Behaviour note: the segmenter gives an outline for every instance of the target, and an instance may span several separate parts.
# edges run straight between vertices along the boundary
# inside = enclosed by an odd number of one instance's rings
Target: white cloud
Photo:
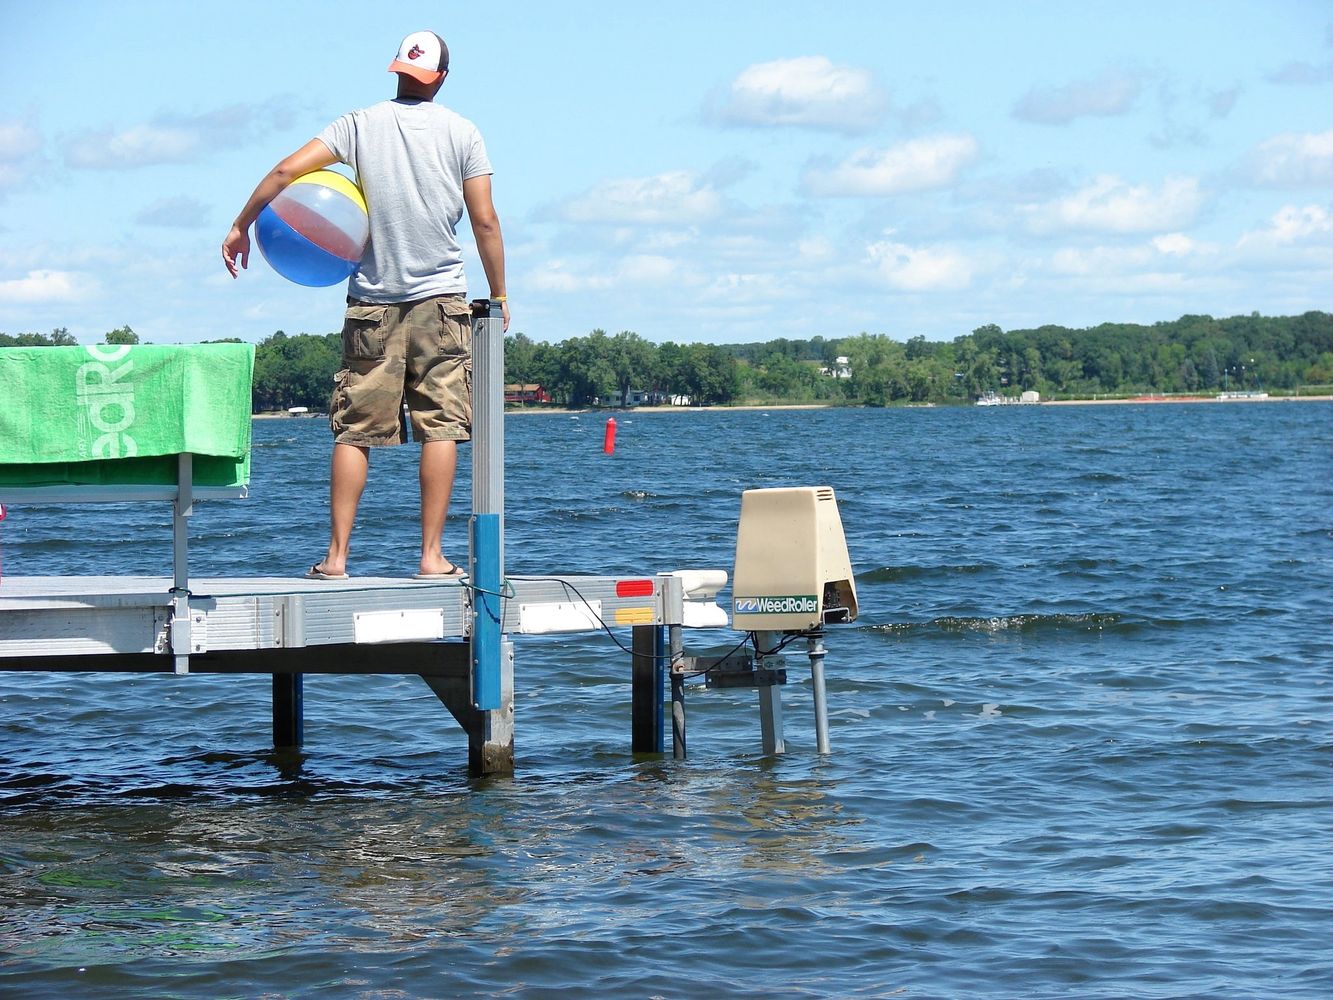
[[[121,170],[154,165],[195,161],[214,150],[251,144],[292,121],[294,104],[289,100],[276,98],[260,104],[236,104],[199,115],[162,114],[150,122],[117,129],[90,130],[67,136],[63,141],[65,163],[74,169]]]
[[[716,115],[724,123],[753,126],[795,126],[851,133],[867,131],[882,122],[891,105],[887,93],[878,85],[869,71],[835,64],[823,56],[807,56],[755,64],[742,71],[730,86]]]
[[[626,287],[640,288],[673,286],[687,282],[679,263],[661,255],[640,254],[629,256],[608,267],[605,261],[586,260],[574,261],[559,259],[546,261],[525,280],[524,284],[536,290],[563,293],[597,292]]]
[[[696,174],[684,171],[675,171],[642,178],[610,180],[564,205],[562,215],[571,222],[589,223],[669,225],[686,225],[715,219],[723,210],[723,198]]]
[[[1139,97],[1141,83],[1138,77],[1127,73],[1108,72],[1097,78],[1070,82],[1062,86],[1034,87],[1016,103],[1012,112],[1015,118],[1033,123],[1049,125],[1065,125],[1081,117],[1092,116],[1101,117],[1121,115],[1131,110]]]
[[[30,125],[15,121],[0,121],[0,189],[15,186],[33,173],[42,144],[41,134]]]
[[[1151,241],[1153,247],[1161,253],[1174,256],[1186,256],[1198,250],[1198,244],[1188,236],[1180,233],[1171,233],[1154,237]]]
[[[1251,155],[1250,162],[1251,177],[1263,186],[1288,187],[1320,186],[1333,184],[1333,130],[1321,133],[1283,133],[1261,142]]]
[[[971,262],[961,253],[946,248],[914,247],[888,239],[867,245],[867,254],[879,273],[891,287],[906,291],[955,290],[965,288],[971,284],[973,269]]]
[[[30,304],[52,302],[62,302],[84,298],[92,294],[97,288],[96,282],[74,272],[50,270],[32,270],[25,277],[0,281],[0,303],[11,304]]]
[[[124,169],[158,164],[190,162],[203,147],[202,137],[192,130],[151,125],[137,125],[118,132],[108,129],[81,134],[65,144],[65,160],[68,166],[79,169]]]
[[[34,153],[41,147],[41,137],[36,129],[24,123],[12,121],[6,122],[0,121],[0,163],[16,162]]]
[[[1051,255],[1051,268],[1056,274],[1070,276],[1102,276],[1140,270],[1150,265],[1157,257],[1150,246],[1137,245],[1125,247],[1061,248]]]
[[[1240,247],[1266,247],[1273,248],[1326,239],[1333,234],[1333,212],[1315,204],[1300,207],[1292,205],[1282,207],[1270,220],[1266,227],[1243,234],[1239,241]]]
[[[208,222],[208,206],[197,199],[187,196],[179,196],[160,199],[143,208],[135,217],[135,222],[144,225],[178,228],[198,228]]]
[[[1036,231],[1083,230],[1126,233],[1143,232],[1159,232],[1184,228],[1194,221],[1203,203],[1203,196],[1196,179],[1189,177],[1168,177],[1157,190],[1147,185],[1133,185],[1114,175],[1099,175],[1083,188],[1067,196],[1042,204],[1026,206],[1024,210]]]
[[[862,149],[836,166],[810,165],[803,174],[803,184],[807,193],[818,196],[882,196],[943,188],[952,184],[963,169],[976,160],[979,154],[979,144],[971,134],[942,134],[911,140],[886,150]]]
[[[1286,64],[1278,70],[1268,74],[1266,78],[1269,82],[1286,85],[1320,85],[1333,81],[1333,59],[1322,63],[1311,63],[1303,61],[1293,61]]]
[[[1146,242],[1126,246],[1066,247],[1055,251],[1050,257],[1050,270],[1059,275],[1099,279],[1130,274],[1162,276],[1163,268],[1193,268],[1196,264],[1212,259],[1217,249],[1214,245],[1199,242],[1181,233],[1170,233],[1154,237]]]

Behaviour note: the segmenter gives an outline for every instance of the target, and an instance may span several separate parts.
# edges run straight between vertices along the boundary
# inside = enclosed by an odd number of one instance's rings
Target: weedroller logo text
[[[114,367],[129,351],[129,345],[93,345],[86,349],[92,359],[81,364],[76,371],[76,398],[83,418],[98,435],[89,448],[91,458],[102,459],[137,456],[137,441],[126,432],[136,419],[133,381],[129,377],[135,364],[129,359]]]
[[[795,596],[771,596],[734,598],[734,614],[805,614],[818,612],[818,601],[814,595],[799,595]]]

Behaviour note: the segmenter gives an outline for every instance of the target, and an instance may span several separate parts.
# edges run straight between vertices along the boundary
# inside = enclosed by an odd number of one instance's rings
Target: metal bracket
[[[752,657],[744,653],[737,653],[725,657],[687,656],[681,658],[681,672],[704,672],[705,686],[711,689],[771,687],[788,683],[784,658],[769,656],[763,661],[774,666],[757,667]]]
[[[191,625],[190,634],[190,653],[203,653],[207,651],[207,613],[198,609],[193,609],[189,613]]]
[[[189,673],[189,657],[191,653],[206,651],[206,614],[201,611],[195,611],[190,608],[188,591],[177,589],[172,592],[169,634],[170,651],[174,659],[174,672],[180,676]]]

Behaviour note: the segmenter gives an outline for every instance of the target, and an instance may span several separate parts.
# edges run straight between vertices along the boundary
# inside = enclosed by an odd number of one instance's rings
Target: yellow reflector
[[[654,608],[650,606],[638,608],[623,608],[615,610],[615,623],[621,625],[636,625],[653,624],[655,620]]]

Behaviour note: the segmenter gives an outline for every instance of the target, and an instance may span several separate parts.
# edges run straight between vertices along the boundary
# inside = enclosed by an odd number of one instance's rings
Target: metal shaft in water
[[[826,651],[822,641],[822,633],[817,631],[806,639],[811,668],[813,701],[818,754],[827,754],[831,752],[828,730],[828,723],[824,666]]]
[[[684,692],[685,687],[682,669],[683,648],[682,627],[678,625],[670,625],[668,629],[669,651],[669,672],[671,688],[670,704],[671,708],[673,759],[682,760],[687,758],[685,701]]]

